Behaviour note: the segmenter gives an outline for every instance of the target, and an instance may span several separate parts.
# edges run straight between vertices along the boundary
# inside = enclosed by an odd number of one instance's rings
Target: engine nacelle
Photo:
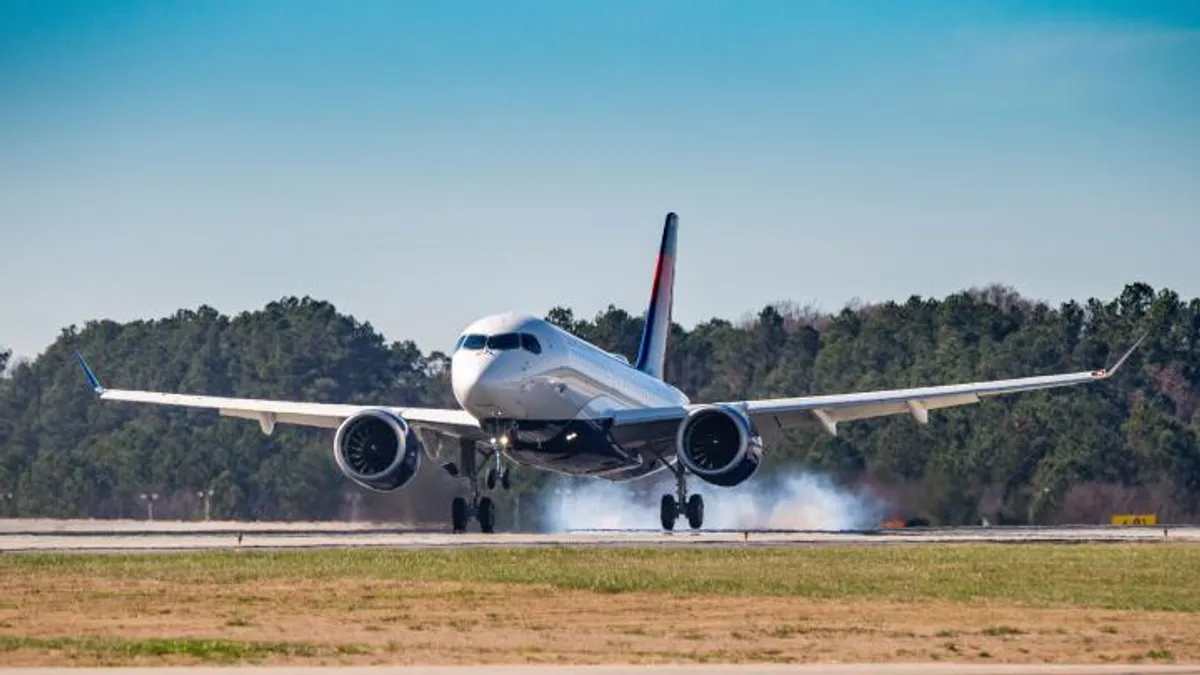
[[[365,410],[346,419],[337,430],[334,441],[334,454],[336,463],[345,476],[360,485],[378,491],[393,491],[403,486],[414,478],[419,468],[422,449],[420,441],[406,421],[386,410]]]
[[[709,483],[725,487],[737,486],[748,479],[758,470],[763,450],[761,437],[751,421],[739,411],[729,406],[709,405],[696,408],[680,423],[676,437],[676,449],[678,457],[689,471]]]

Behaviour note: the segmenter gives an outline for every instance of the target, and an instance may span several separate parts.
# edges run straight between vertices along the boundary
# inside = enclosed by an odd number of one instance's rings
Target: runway
[[[1168,527],[979,527],[891,529],[852,531],[795,530],[719,531],[582,531],[555,533],[450,534],[445,532],[404,529],[384,524],[312,523],[161,522],[84,520],[68,521],[32,520],[0,520],[0,551],[165,551],[243,549],[289,549],[371,547],[405,548],[583,546],[653,546],[657,547],[879,545],[985,542],[1000,543],[1125,542],[1200,541],[1200,526]]]
[[[1002,664],[962,664],[940,663],[918,664],[879,664],[731,665],[565,666],[448,666],[426,667],[419,666],[321,667],[214,667],[58,668],[0,669],[0,675],[14,675],[21,673],[44,675],[281,675],[296,673],[311,675],[515,675],[522,672],[543,675],[562,673],[574,675],[763,675],[1028,675],[1036,674],[1057,675],[1200,675],[1200,665],[1174,665],[1111,664],[1101,665]]]
[[[0,520],[0,552],[135,552],[158,553],[192,550],[340,548],[358,547],[423,548],[538,546],[678,546],[707,547],[764,546],[896,546],[989,541],[998,545],[1045,542],[1110,543],[1200,542],[1200,527],[982,527],[890,529],[847,532],[817,531],[715,531],[663,533],[658,531],[469,534],[457,535],[433,531],[415,531],[379,523],[280,523]],[[802,675],[913,675],[927,672],[935,675],[1118,674],[1200,674],[1200,664],[1129,663],[1097,665],[936,663],[777,664],[661,664],[594,666],[525,665],[297,667],[291,665],[235,667],[189,666],[185,668],[150,666],[107,668],[0,668],[0,675],[23,673],[43,675],[228,675],[302,673],[326,675],[497,675],[569,673],[576,675],[771,675],[787,673]]]

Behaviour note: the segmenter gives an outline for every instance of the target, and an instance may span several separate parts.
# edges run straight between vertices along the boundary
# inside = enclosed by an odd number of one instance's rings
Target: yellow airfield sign
[[[1111,524],[1115,526],[1157,525],[1157,514],[1150,514],[1113,514],[1111,518]]]

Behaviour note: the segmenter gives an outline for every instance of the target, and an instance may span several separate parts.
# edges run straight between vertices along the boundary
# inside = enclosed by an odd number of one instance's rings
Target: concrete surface
[[[873,545],[966,542],[1081,542],[1182,541],[1200,542],[1200,527],[991,527],[923,528],[845,532],[825,531],[677,531],[669,534],[656,530],[624,531],[584,531],[549,534],[515,533],[481,534],[477,532],[455,535],[443,532],[415,531],[382,524],[360,523],[258,523],[165,521],[161,522],[85,520],[68,521],[0,519],[0,551],[156,551],[246,548],[305,548],[372,547],[415,548],[481,546],[724,546]]]

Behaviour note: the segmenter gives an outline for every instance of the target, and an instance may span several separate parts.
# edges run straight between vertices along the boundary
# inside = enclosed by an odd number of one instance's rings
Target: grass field
[[[245,551],[134,555],[90,554],[19,554],[0,557],[0,661],[13,665],[82,665],[232,662],[291,663],[409,663],[869,661],[1200,661],[1200,546],[1161,543],[1132,545],[999,545],[682,549],[613,548],[399,550]]]

